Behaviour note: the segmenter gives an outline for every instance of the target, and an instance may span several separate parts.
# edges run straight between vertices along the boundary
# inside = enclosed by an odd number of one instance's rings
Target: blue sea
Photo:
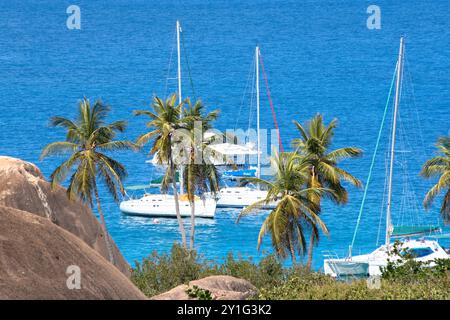
[[[129,121],[128,131],[120,137],[133,140],[145,130],[145,119],[133,117],[132,110],[147,108],[154,95],[164,96],[176,90],[175,70],[175,20],[181,20],[184,41],[182,62],[184,95],[202,99],[209,110],[220,109],[221,115],[215,126],[220,129],[255,126],[255,113],[246,91],[256,44],[260,46],[285,150],[290,148],[290,141],[298,135],[292,121],[305,122],[317,113],[323,113],[326,123],[337,117],[339,122],[332,147],[356,146],[365,150],[362,158],[342,162],[341,166],[365,182],[367,177],[397,57],[400,36],[404,34],[406,43],[406,62],[400,112],[398,148],[393,194],[394,222],[439,224],[438,202],[429,212],[420,208],[424,195],[433,183],[417,176],[424,161],[435,154],[434,144],[439,136],[448,135],[450,120],[450,23],[448,17],[450,1],[375,1],[381,10],[381,29],[369,30],[366,24],[368,7],[374,1],[294,0],[272,1],[204,1],[151,1],[113,0],[109,1],[63,0],[1,1],[0,7],[0,154],[21,158],[36,163],[47,178],[62,158],[39,159],[40,150],[48,143],[64,139],[64,131],[48,127],[49,117],[56,115],[75,117],[77,101],[85,96],[92,100],[101,99],[112,107],[111,120],[124,119]],[[207,258],[221,260],[230,252],[257,260],[271,251],[270,238],[265,239],[260,253],[256,249],[257,237],[265,213],[248,216],[236,225],[237,210],[218,210],[215,220],[198,220],[196,249]],[[101,192],[108,228],[127,260],[132,264],[143,259],[153,251],[166,252],[180,239],[176,220],[163,220],[155,225],[152,219],[124,216],[102,186]],[[354,253],[372,251],[384,237],[382,213],[385,176],[385,163],[391,117],[390,112],[384,129],[365,208],[356,240]],[[343,256],[352,240],[363,192],[349,185],[349,204],[342,206],[325,203],[322,216],[330,231],[329,239],[323,235],[314,255],[314,268],[319,269],[322,264],[322,250],[332,250]],[[141,153],[123,152],[115,155],[128,169],[127,185],[147,183],[154,175],[148,161],[148,148]],[[263,81],[261,79],[261,127],[269,129],[274,127]],[[67,8],[74,4],[81,9],[81,30],[71,30],[66,27]]]

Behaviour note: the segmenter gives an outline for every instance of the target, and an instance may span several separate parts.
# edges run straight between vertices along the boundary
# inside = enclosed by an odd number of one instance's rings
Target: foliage
[[[338,204],[345,204],[348,200],[348,192],[341,182],[346,181],[358,187],[361,187],[361,182],[348,172],[338,167],[339,162],[346,159],[358,157],[362,155],[362,151],[355,147],[345,147],[333,150],[330,149],[334,135],[334,131],[337,126],[337,119],[333,119],[328,126],[325,126],[322,115],[318,113],[313,119],[309,121],[305,127],[294,120],[296,127],[300,134],[300,138],[294,139],[292,144],[297,153],[305,156],[311,170],[310,179],[315,179],[318,186],[329,188],[335,192],[326,195]]]
[[[380,299],[384,300],[421,299],[448,299],[448,293],[450,289],[450,279],[448,276],[444,277],[430,276],[424,279],[419,279],[414,283],[382,279],[380,289],[370,288],[367,284],[366,280],[355,280],[348,282],[338,281],[322,274],[314,273],[302,276],[294,275],[281,285],[274,287],[261,288],[257,299],[268,300],[284,300],[288,299],[315,300],[369,300]]]
[[[353,300],[382,299],[448,299],[448,293],[450,289],[450,279],[449,275],[450,265],[450,259],[435,260],[435,267],[430,267],[426,264],[415,260],[411,252],[402,249],[400,243],[396,241],[389,255],[398,258],[389,260],[387,267],[383,268],[379,287],[369,286],[366,279],[339,281],[323,274],[310,272],[292,272],[285,282],[278,286],[261,288],[258,297],[260,299],[327,299],[338,300],[349,299]]]
[[[195,251],[191,252],[175,243],[171,250],[170,254],[159,254],[154,252],[140,263],[136,262],[136,266],[133,271],[131,279],[142,292],[148,296],[152,296],[169,290],[178,285],[197,279],[206,273],[205,267],[200,261]]]
[[[304,126],[296,121],[294,123],[301,137],[293,140],[292,144],[297,154],[304,156],[309,175],[307,185],[310,188],[327,188],[333,192],[318,194],[312,192],[307,196],[315,205],[320,213],[322,198],[329,198],[334,202],[338,204],[346,204],[348,201],[348,193],[342,182],[345,181],[357,187],[361,187],[361,182],[348,172],[338,166],[339,162],[346,159],[358,157],[362,154],[361,150],[355,147],[345,147],[333,150],[330,150],[335,130],[337,126],[337,119],[333,119],[328,126],[324,125],[322,114],[318,114]],[[310,268],[312,263],[313,246],[319,241],[319,229],[312,223],[310,233],[307,267]]]
[[[285,258],[290,255],[293,263],[296,263],[296,254],[304,254],[306,243],[304,235],[304,231],[305,227],[309,227],[322,230],[325,234],[329,234],[327,228],[318,215],[319,208],[308,197],[311,193],[318,196],[328,190],[314,187],[307,188],[306,183],[308,179],[308,170],[305,158],[294,153],[279,153],[274,150],[274,154],[271,158],[271,162],[272,166],[275,170],[274,180],[272,181],[256,178],[247,178],[248,181],[254,182],[267,188],[268,192],[265,199],[258,201],[241,211],[237,221],[239,222],[242,216],[246,215],[272,202],[277,202],[276,206],[269,214],[263,223],[260,230],[258,238],[258,248],[259,250],[263,237],[268,234],[271,234],[272,245],[278,257]]]
[[[137,116],[146,116],[150,118],[145,127],[152,129],[138,137],[137,144],[143,146],[153,139],[153,143],[149,154],[156,156],[159,164],[167,165],[167,170],[161,184],[161,190],[166,194],[171,183],[175,201],[176,215],[182,240],[183,247],[187,248],[186,234],[180,212],[178,195],[176,183],[176,163],[178,158],[178,154],[174,154],[174,147],[179,145],[179,141],[175,139],[176,131],[182,128],[187,119],[184,117],[182,112],[185,101],[177,104],[177,95],[173,94],[164,101],[158,97],[154,97],[151,110],[135,110],[134,113]]]
[[[431,277],[438,277],[445,276],[450,270],[450,259],[436,259],[431,267],[431,262],[425,262],[417,261],[410,250],[401,248],[401,243],[397,240],[388,254],[392,257],[396,257],[393,259],[389,259],[386,267],[381,268],[383,279],[388,279],[392,281],[413,282]]]
[[[170,254],[159,254],[154,252],[140,263],[136,262],[136,266],[133,270],[131,279],[140,290],[148,296],[152,296],[167,291],[180,284],[187,284],[191,281],[211,275],[228,275],[240,278],[246,279],[256,286],[270,286],[282,283],[284,279],[284,270],[280,262],[273,255],[269,255],[262,259],[258,264],[254,263],[250,260],[236,258],[231,254],[228,255],[224,262],[220,264],[209,261],[197,255],[196,251],[190,251],[183,248],[179,244],[174,244],[171,250]]]
[[[72,199],[77,196],[92,205],[96,186],[97,177],[104,181],[109,191],[117,202],[119,193],[124,193],[122,180],[126,175],[126,170],[124,166],[106,154],[107,152],[119,150],[136,150],[137,146],[128,141],[118,141],[114,139],[117,134],[124,131],[126,127],[126,121],[117,121],[107,124],[105,120],[111,108],[98,100],[92,107],[88,99],[84,98],[79,104],[77,119],[73,120],[61,117],[52,117],[50,126],[64,128],[67,132],[65,141],[51,143],[44,148],[41,154],[41,159],[51,155],[68,155],[68,159],[55,169],[50,176],[52,187],[62,182],[72,172],[67,190],[68,196]]]
[[[444,195],[443,201],[440,212],[443,218],[448,222],[450,221],[450,136],[448,137],[442,137],[438,139],[437,148],[440,154],[427,161],[423,166],[421,173],[423,177],[427,178],[439,176],[437,183],[428,191],[424,200],[424,205],[427,209],[439,193],[443,191]]]
[[[279,299],[448,299],[448,293],[450,289],[449,260],[436,261],[437,265],[428,272],[422,276],[400,277],[395,278],[383,277],[381,281],[381,289],[372,289],[367,285],[366,280],[355,280],[348,282],[338,281],[321,273],[308,271],[303,265],[285,269],[274,255],[268,255],[257,264],[249,260],[234,257],[230,253],[223,263],[216,263],[203,259],[194,252],[185,250],[180,245],[174,245],[170,254],[159,254],[155,252],[141,263],[137,263],[132,275],[132,281],[149,297],[169,290],[181,284],[187,284],[191,281],[211,275],[228,275],[248,280],[259,289],[257,296],[251,298],[272,300]]]
[[[193,298],[197,298],[199,300],[212,300],[212,295],[210,291],[206,289],[201,288],[195,285],[191,288],[188,288],[186,291],[189,297]]]
[[[248,280],[257,287],[270,286],[280,284],[284,280],[285,274],[284,275],[285,270],[279,260],[273,255],[267,255],[257,264],[250,260],[239,258],[237,259],[230,253],[224,263],[216,267],[217,274],[227,275]]]
[[[182,109],[182,115],[185,120],[184,127],[188,133],[183,135],[183,138],[187,140],[186,146],[188,150],[186,152],[189,158],[189,162],[183,165],[183,171],[184,191],[189,197],[191,208],[190,250],[194,249],[195,233],[195,198],[198,193],[203,198],[206,192],[211,192],[214,196],[219,190],[219,173],[217,167],[204,159],[205,152],[214,139],[205,139],[204,133],[212,129],[212,122],[217,119],[219,112],[218,110],[206,113],[205,108],[201,100],[197,100],[193,105],[189,99],[187,99],[187,108]]]
[[[111,108],[98,100],[92,107],[88,99],[84,98],[79,104],[77,119],[73,120],[61,117],[53,117],[50,124],[55,127],[61,127],[67,131],[65,141],[52,142],[44,148],[41,154],[41,159],[51,155],[68,155],[68,159],[56,168],[50,176],[52,188],[66,179],[67,175],[71,175],[67,191],[69,199],[77,197],[93,206],[93,198],[97,204],[97,210],[101,220],[101,224],[104,234],[110,262],[115,264],[115,260],[101,205],[98,189],[98,181],[103,181],[109,192],[117,203],[120,194],[124,195],[124,189],[122,181],[127,175],[125,167],[106,153],[118,150],[136,150],[137,146],[131,142],[115,140],[116,134],[124,131],[126,127],[126,121],[117,121],[110,123],[106,123],[106,118]]]

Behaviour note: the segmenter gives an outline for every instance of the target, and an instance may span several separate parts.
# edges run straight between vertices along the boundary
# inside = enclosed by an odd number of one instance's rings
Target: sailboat
[[[176,217],[176,209],[175,196],[168,194],[153,194],[147,193],[139,199],[129,199],[120,203],[120,209],[124,214],[156,217]],[[194,202],[195,210],[195,216],[202,218],[214,218],[216,207],[216,200],[208,195],[203,198],[195,196]],[[184,190],[183,174],[180,171],[179,178],[180,194],[178,198],[179,202],[179,209],[181,217],[189,217],[191,214],[191,207],[189,197],[183,194]],[[177,62],[178,98],[180,104],[182,101],[181,61],[180,38],[181,26],[179,21],[176,22],[177,48]]]
[[[394,112],[392,124],[390,157],[389,164],[388,186],[386,216],[385,244],[368,254],[352,256],[352,248],[355,236],[349,250],[349,254],[347,258],[338,258],[328,252],[324,261],[324,273],[334,277],[349,276],[379,276],[382,272],[382,268],[387,266],[389,260],[393,262],[402,258],[391,253],[394,244],[391,242],[391,238],[405,238],[400,240],[400,252],[407,251],[412,254],[416,261],[428,263],[429,266],[434,266],[434,259],[449,259],[450,255],[443,249],[437,241],[432,238],[413,239],[410,237],[426,235],[439,230],[439,227],[433,226],[402,226],[398,227],[393,225],[391,216],[392,208],[392,189],[394,165],[395,147],[397,123],[397,117],[399,106],[404,60],[404,38],[401,36],[396,73],[396,80],[394,104]],[[364,201],[361,206],[360,214],[361,214]],[[367,183],[365,193],[367,192]],[[375,151],[373,160],[375,159]]]
[[[244,186],[246,187],[225,187],[219,190],[219,198],[217,203],[217,207],[228,208],[243,208],[251,205],[266,198],[268,192],[260,189],[259,186],[253,187]],[[256,168],[251,168],[246,170],[242,170],[238,175],[242,177],[251,176],[261,177],[261,157],[260,124],[260,101],[259,72],[260,50],[257,45],[255,49],[256,96],[257,135],[257,139],[256,152],[251,149],[253,148],[248,148],[247,154],[256,154],[257,158],[257,164]],[[263,206],[261,209],[272,209],[276,207],[276,203],[274,201]],[[232,173],[228,173],[229,176],[238,176]],[[226,154],[225,149],[220,153]],[[215,147],[218,148],[217,144]]]

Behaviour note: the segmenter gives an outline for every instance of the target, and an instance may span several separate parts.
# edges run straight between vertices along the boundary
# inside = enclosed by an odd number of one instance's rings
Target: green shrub
[[[367,284],[366,280],[355,280],[351,282],[347,282],[337,281],[327,276],[316,273],[312,273],[308,276],[292,276],[286,282],[279,286],[261,288],[257,298],[264,300],[287,300],[298,299],[315,300],[319,299],[332,300],[390,300],[445,299],[449,299],[450,285],[449,277],[430,277],[419,280],[414,283],[381,279],[381,288],[378,289],[370,288]]]
[[[173,245],[170,254],[158,254],[154,252],[141,263],[137,263],[132,273],[132,280],[139,289],[149,297],[169,290],[181,284],[187,284],[191,281],[211,275],[228,275],[248,280],[259,289],[259,293],[254,298],[267,300],[286,299],[352,299],[449,299],[450,285],[450,260],[435,260],[436,266],[432,268],[423,268],[423,264],[418,263],[405,253],[402,260],[390,262],[383,270],[380,289],[370,288],[365,280],[354,280],[350,282],[338,281],[321,273],[310,272],[302,266],[284,268],[278,259],[272,255],[266,256],[258,263],[229,254],[223,263],[217,263],[205,259],[193,252],[187,251],[178,245]],[[191,288],[188,294],[199,299],[209,299],[211,293],[201,288]]]
[[[257,264],[252,261],[241,258],[236,258],[231,254],[228,255],[224,262],[220,264],[209,261],[198,256],[195,251],[191,252],[184,249],[176,243],[172,248],[170,254],[159,254],[155,251],[148,257],[143,259],[141,263],[137,262],[133,270],[131,279],[134,283],[142,292],[148,296],[152,296],[169,290],[181,284],[186,284],[191,281],[211,275],[228,275],[248,280],[257,287],[272,286],[281,284],[286,278],[286,271],[279,260],[273,255],[269,255],[265,257]]]
[[[388,260],[387,266],[381,268],[383,279],[394,281],[409,282],[415,282],[422,279],[428,279],[436,276],[437,278],[446,276],[450,269],[450,259],[436,259],[433,266],[428,262],[423,262],[415,260],[415,257],[411,251],[406,249],[402,249],[400,242],[396,241],[393,246],[393,247],[389,253],[389,255],[397,258]]]
[[[133,270],[131,279],[140,290],[147,296],[152,296],[169,290],[178,285],[197,279],[203,275],[205,267],[200,261],[195,251],[191,252],[184,249],[179,245],[175,244],[172,248],[170,254],[160,254],[153,252],[149,257],[144,259],[141,263],[136,262],[136,266]]]
[[[218,274],[228,275],[247,280],[257,287],[270,286],[279,284],[284,280],[285,272],[281,263],[274,255],[269,255],[265,257],[257,264],[253,263],[252,260],[246,260],[241,258],[235,259],[232,254],[229,254],[223,264],[218,267]]]
[[[212,300],[212,295],[210,291],[206,289],[204,289],[194,285],[192,288],[188,288],[186,291],[189,297],[193,298],[197,298],[199,300]]]

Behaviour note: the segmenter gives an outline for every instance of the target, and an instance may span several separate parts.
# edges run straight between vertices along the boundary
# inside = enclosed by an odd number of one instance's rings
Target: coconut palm
[[[327,127],[324,123],[322,115],[318,114],[304,127],[296,121],[294,122],[300,134],[300,138],[294,139],[293,144],[297,154],[305,156],[306,160],[309,165],[309,175],[308,186],[311,188],[318,188],[323,187],[332,190],[333,192],[320,195],[312,193],[309,198],[320,208],[323,195],[338,204],[346,204],[348,201],[348,192],[342,183],[344,180],[357,187],[361,187],[361,182],[352,175],[338,166],[339,162],[345,159],[357,157],[361,155],[362,151],[355,147],[345,147],[334,150],[330,150],[331,145],[335,130],[337,126],[337,119],[333,119]],[[312,226],[310,237],[308,252],[307,268],[311,269],[313,249],[314,245],[318,243],[319,237],[318,229]]]
[[[429,190],[424,199],[424,205],[427,209],[439,193],[443,192],[444,196],[442,205],[440,211],[445,221],[450,221],[450,136],[448,137],[442,137],[438,139],[437,148],[440,154],[425,162],[421,171],[421,175],[427,178],[440,176],[437,183]]]
[[[239,216],[237,222],[243,216],[271,202],[278,201],[276,206],[269,214],[265,220],[260,230],[258,238],[258,248],[259,250],[263,237],[267,234],[271,234],[272,245],[277,255],[281,258],[291,257],[293,264],[296,264],[296,254],[302,255],[305,251],[306,246],[305,235],[305,228],[309,228],[313,227],[328,234],[328,229],[319,216],[319,207],[308,197],[312,194],[319,196],[324,192],[329,192],[322,188],[305,188],[309,178],[307,163],[304,157],[293,153],[277,153],[275,150],[271,159],[272,168],[275,170],[274,181],[269,181],[257,178],[248,178],[249,181],[257,183],[261,186],[266,187],[268,191],[266,199],[256,202],[242,211]]]
[[[51,126],[64,128],[67,132],[65,141],[53,142],[46,146],[41,153],[41,159],[51,155],[69,154],[69,158],[56,168],[50,176],[52,189],[65,180],[67,176],[71,174],[67,190],[67,194],[70,199],[79,198],[93,207],[93,200],[95,199],[109,255],[110,262],[115,263],[113,252],[100,200],[98,188],[98,180],[102,181],[117,203],[120,194],[125,194],[122,182],[127,173],[123,165],[106,154],[112,151],[130,149],[134,150],[138,147],[131,142],[114,140],[117,133],[125,131],[126,121],[117,121],[110,123],[104,122],[111,108],[98,101],[92,107],[88,99],[84,98],[79,103],[77,120],[72,120],[62,117],[53,117],[50,122]]]
[[[134,113],[137,116],[148,116],[151,120],[145,125],[152,130],[143,134],[136,140],[138,145],[143,146],[153,139],[153,143],[150,152],[151,155],[157,155],[158,162],[163,165],[167,165],[167,170],[161,185],[162,192],[167,192],[170,183],[172,186],[175,202],[176,214],[180,232],[182,239],[182,246],[187,249],[186,234],[183,222],[180,214],[178,192],[176,182],[176,172],[177,168],[175,162],[175,157],[179,157],[179,154],[174,154],[175,145],[179,142],[177,139],[177,131],[185,126],[186,121],[183,117],[182,109],[185,102],[177,103],[177,95],[173,94],[164,100],[156,96],[153,100],[152,106],[152,110],[135,110]]]
[[[185,121],[185,127],[188,131],[189,150],[187,152],[189,155],[189,162],[184,167],[183,173],[185,182],[184,186],[190,202],[191,214],[190,245],[190,249],[194,250],[195,232],[195,200],[196,194],[200,194],[203,198],[206,192],[211,192],[213,196],[219,191],[219,174],[215,165],[206,161],[203,156],[199,157],[199,151],[202,156],[205,150],[211,142],[211,138],[204,137],[204,133],[212,129],[212,122],[218,118],[219,111],[215,110],[206,114],[204,106],[201,100],[197,100],[193,105],[188,98],[187,101],[188,107],[183,110],[183,114]]]

